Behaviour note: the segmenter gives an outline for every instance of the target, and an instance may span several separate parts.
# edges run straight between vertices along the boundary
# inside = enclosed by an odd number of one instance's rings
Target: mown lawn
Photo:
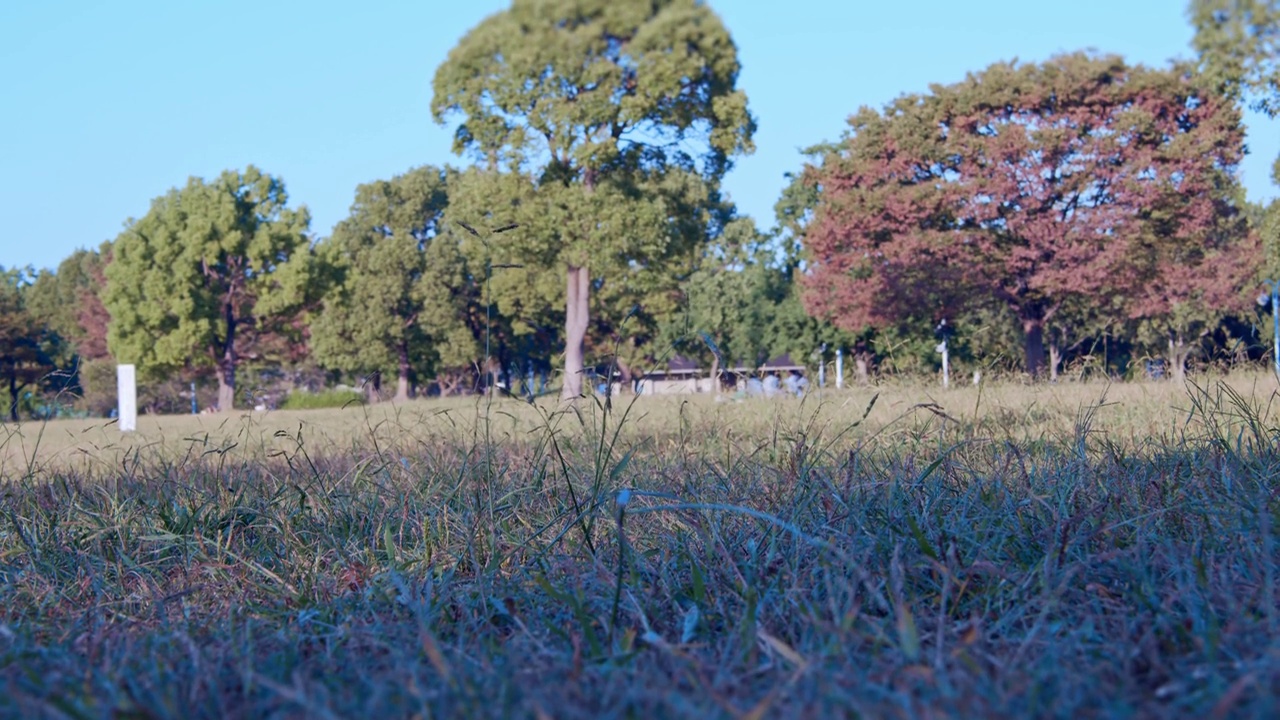
[[[1202,380],[1201,386],[1077,384],[940,389],[909,384],[834,392],[805,400],[730,402],[653,398],[570,412],[508,400],[431,401],[330,411],[141,419],[139,433],[124,436],[100,421],[5,426],[0,437],[0,715],[19,717],[1280,717],[1280,607],[1277,603],[1280,452],[1270,376]]]

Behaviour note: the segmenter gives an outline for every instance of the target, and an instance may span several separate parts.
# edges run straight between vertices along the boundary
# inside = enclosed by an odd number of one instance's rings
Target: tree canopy
[[[333,285],[311,323],[311,347],[316,360],[324,366],[366,376],[384,372],[397,378],[396,399],[407,399],[419,377],[431,377],[439,368],[455,368],[473,363],[479,356],[476,340],[466,321],[478,293],[460,251],[457,235],[444,229],[443,217],[449,201],[450,173],[431,167],[420,167],[389,180],[359,185],[351,213],[317,249],[317,255],[334,271]]]
[[[57,336],[40,323],[27,306],[31,280],[29,271],[0,268],[0,384],[0,389],[7,399],[6,414],[11,421],[18,422],[23,389],[47,381],[56,368],[54,359]]]
[[[68,341],[67,349],[83,360],[101,359],[107,355],[106,337],[108,317],[100,297],[105,285],[105,267],[110,258],[110,243],[104,243],[97,250],[79,249],[63,260],[55,271],[43,270],[36,275],[29,293],[29,305],[32,313],[50,329]]]
[[[1280,0],[1191,0],[1187,12],[1194,29],[1192,44],[1200,56],[1202,73],[1221,91],[1234,98],[1250,96],[1254,107],[1272,117],[1280,116]]]
[[[1186,69],[1152,70],[1116,59],[1074,53],[1038,65],[999,63],[952,86],[933,85],[929,94],[903,96],[880,112],[865,107],[852,117],[844,144],[807,170],[806,181],[821,196],[802,236],[810,265],[804,279],[808,309],[850,331],[889,325],[915,313],[941,319],[994,300],[1016,315],[1024,335],[1026,370],[1038,375],[1044,363],[1044,327],[1073,298],[1127,297],[1126,309],[1136,318],[1170,311],[1171,304],[1216,287],[1225,278],[1205,258],[1226,251],[1239,234],[1216,231],[1221,217],[1235,215],[1238,192],[1233,173],[1243,151],[1239,113],[1231,102],[1210,92]]]
[[[1227,96],[1244,102],[1273,119],[1280,115],[1280,0],[1191,0],[1187,13],[1195,31],[1192,42],[1200,58],[1200,68],[1205,77]],[[1276,157],[1272,171],[1272,182],[1280,186],[1280,157]]]
[[[155,375],[186,367],[215,369],[219,388],[218,408],[225,412],[234,407],[236,367],[243,357],[255,355],[255,345],[268,336],[287,332],[285,325],[312,297],[307,209],[288,209],[284,182],[251,166],[243,172],[228,171],[212,182],[192,177],[186,185],[154,200],[146,217],[130,222],[113,244],[113,259],[106,269],[107,287],[102,301],[112,318],[107,338],[111,353],[122,363],[136,363],[144,374]]]
[[[640,188],[673,187],[685,199],[693,177],[711,187],[691,197],[714,199],[715,188],[735,155],[751,151],[755,124],[748,111],[746,96],[736,86],[739,67],[736,48],[726,28],[705,4],[691,0],[515,0],[510,9],[490,16],[461,40],[434,75],[432,112],[438,123],[461,115],[453,149],[460,154],[469,153],[489,170],[529,175],[542,224],[511,234],[510,243],[548,250],[565,270],[565,398],[581,395],[584,343],[590,327],[591,296],[617,280],[620,268],[651,269],[672,258],[688,257],[682,249],[705,238],[702,213],[688,213],[697,202],[671,202],[672,194],[645,192]],[[508,221],[496,214],[494,226]]]

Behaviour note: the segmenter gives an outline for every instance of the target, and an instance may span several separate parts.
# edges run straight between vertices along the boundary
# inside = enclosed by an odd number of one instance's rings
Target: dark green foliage
[[[1255,108],[1273,117],[1280,115],[1280,0],[1191,0],[1187,12],[1195,31],[1192,44],[1200,56],[1201,66],[1206,78],[1220,90],[1236,98],[1249,98]]]
[[[439,371],[466,367],[480,360],[476,323],[480,282],[460,252],[460,236],[446,227],[442,218],[449,204],[451,173],[425,166],[388,180],[364,184],[359,187],[350,214],[316,250],[328,276],[329,290],[311,322],[311,350],[322,367],[343,371],[357,379],[379,375],[397,379],[396,399],[407,400],[418,383],[435,377]]]
[[[294,340],[293,319],[313,302],[318,288],[309,254],[307,209],[291,210],[283,182],[251,166],[243,172],[227,171],[210,183],[194,177],[185,186],[154,200],[147,216],[131,222],[112,245],[113,259],[106,269],[107,288],[102,299],[111,316],[108,338],[111,353],[119,362],[137,364],[143,379],[155,379],[183,369],[214,371],[219,385],[219,407],[223,412],[234,409],[236,368],[242,357],[284,352],[276,345]]]
[[[80,406],[93,417],[107,417],[117,406],[117,375],[116,364],[110,359],[83,360],[79,368],[79,380],[81,388],[81,397]]]
[[[57,334],[41,323],[28,308],[31,272],[0,267],[0,398],[4,398],[3,417],[14,422],[18,422],[20,409],[31,413],[41,404],[37,396],[42,390],[61,390],[65,385],[65,375],[59,373],[56,360],[63,352],[63,343]]]

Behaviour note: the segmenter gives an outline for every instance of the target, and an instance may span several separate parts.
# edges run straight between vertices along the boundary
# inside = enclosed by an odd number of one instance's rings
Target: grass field
[[[35,423],[0,428],[0,715],[19,717],[1273,717],[1280,716],[1280,611],[1277,598],[1280,451],[1272,375],[1205,378],[1188,387],[1157,383],[931,388],[913,384],[854,389],[797,400],[616,399],[610,410],[585,402],[577,413],[511,400],[468,399],[314,411],[139,419],[139,432],[123,436],[103,420]]]

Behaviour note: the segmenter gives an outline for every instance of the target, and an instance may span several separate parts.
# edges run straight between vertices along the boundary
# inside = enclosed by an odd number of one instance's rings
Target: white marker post
[[[136,431],[137,413],[136,384],[136,369],[134,364],[117,365],[118,395],[118,426],[121,432],[129,432]]]
[[[944,389],[949,387],[949,352],[947,342],[944,338],[936,347],[935,351],[941,354],[942,362],[942,384]]]
[[[944,317],[936,328],[936,332],[942,337],[941,342],[936,346],[935,351],[941,354],[942,366],[942,384],[944,389],[949,387],[949,360],[948,335],[946,319]]]

